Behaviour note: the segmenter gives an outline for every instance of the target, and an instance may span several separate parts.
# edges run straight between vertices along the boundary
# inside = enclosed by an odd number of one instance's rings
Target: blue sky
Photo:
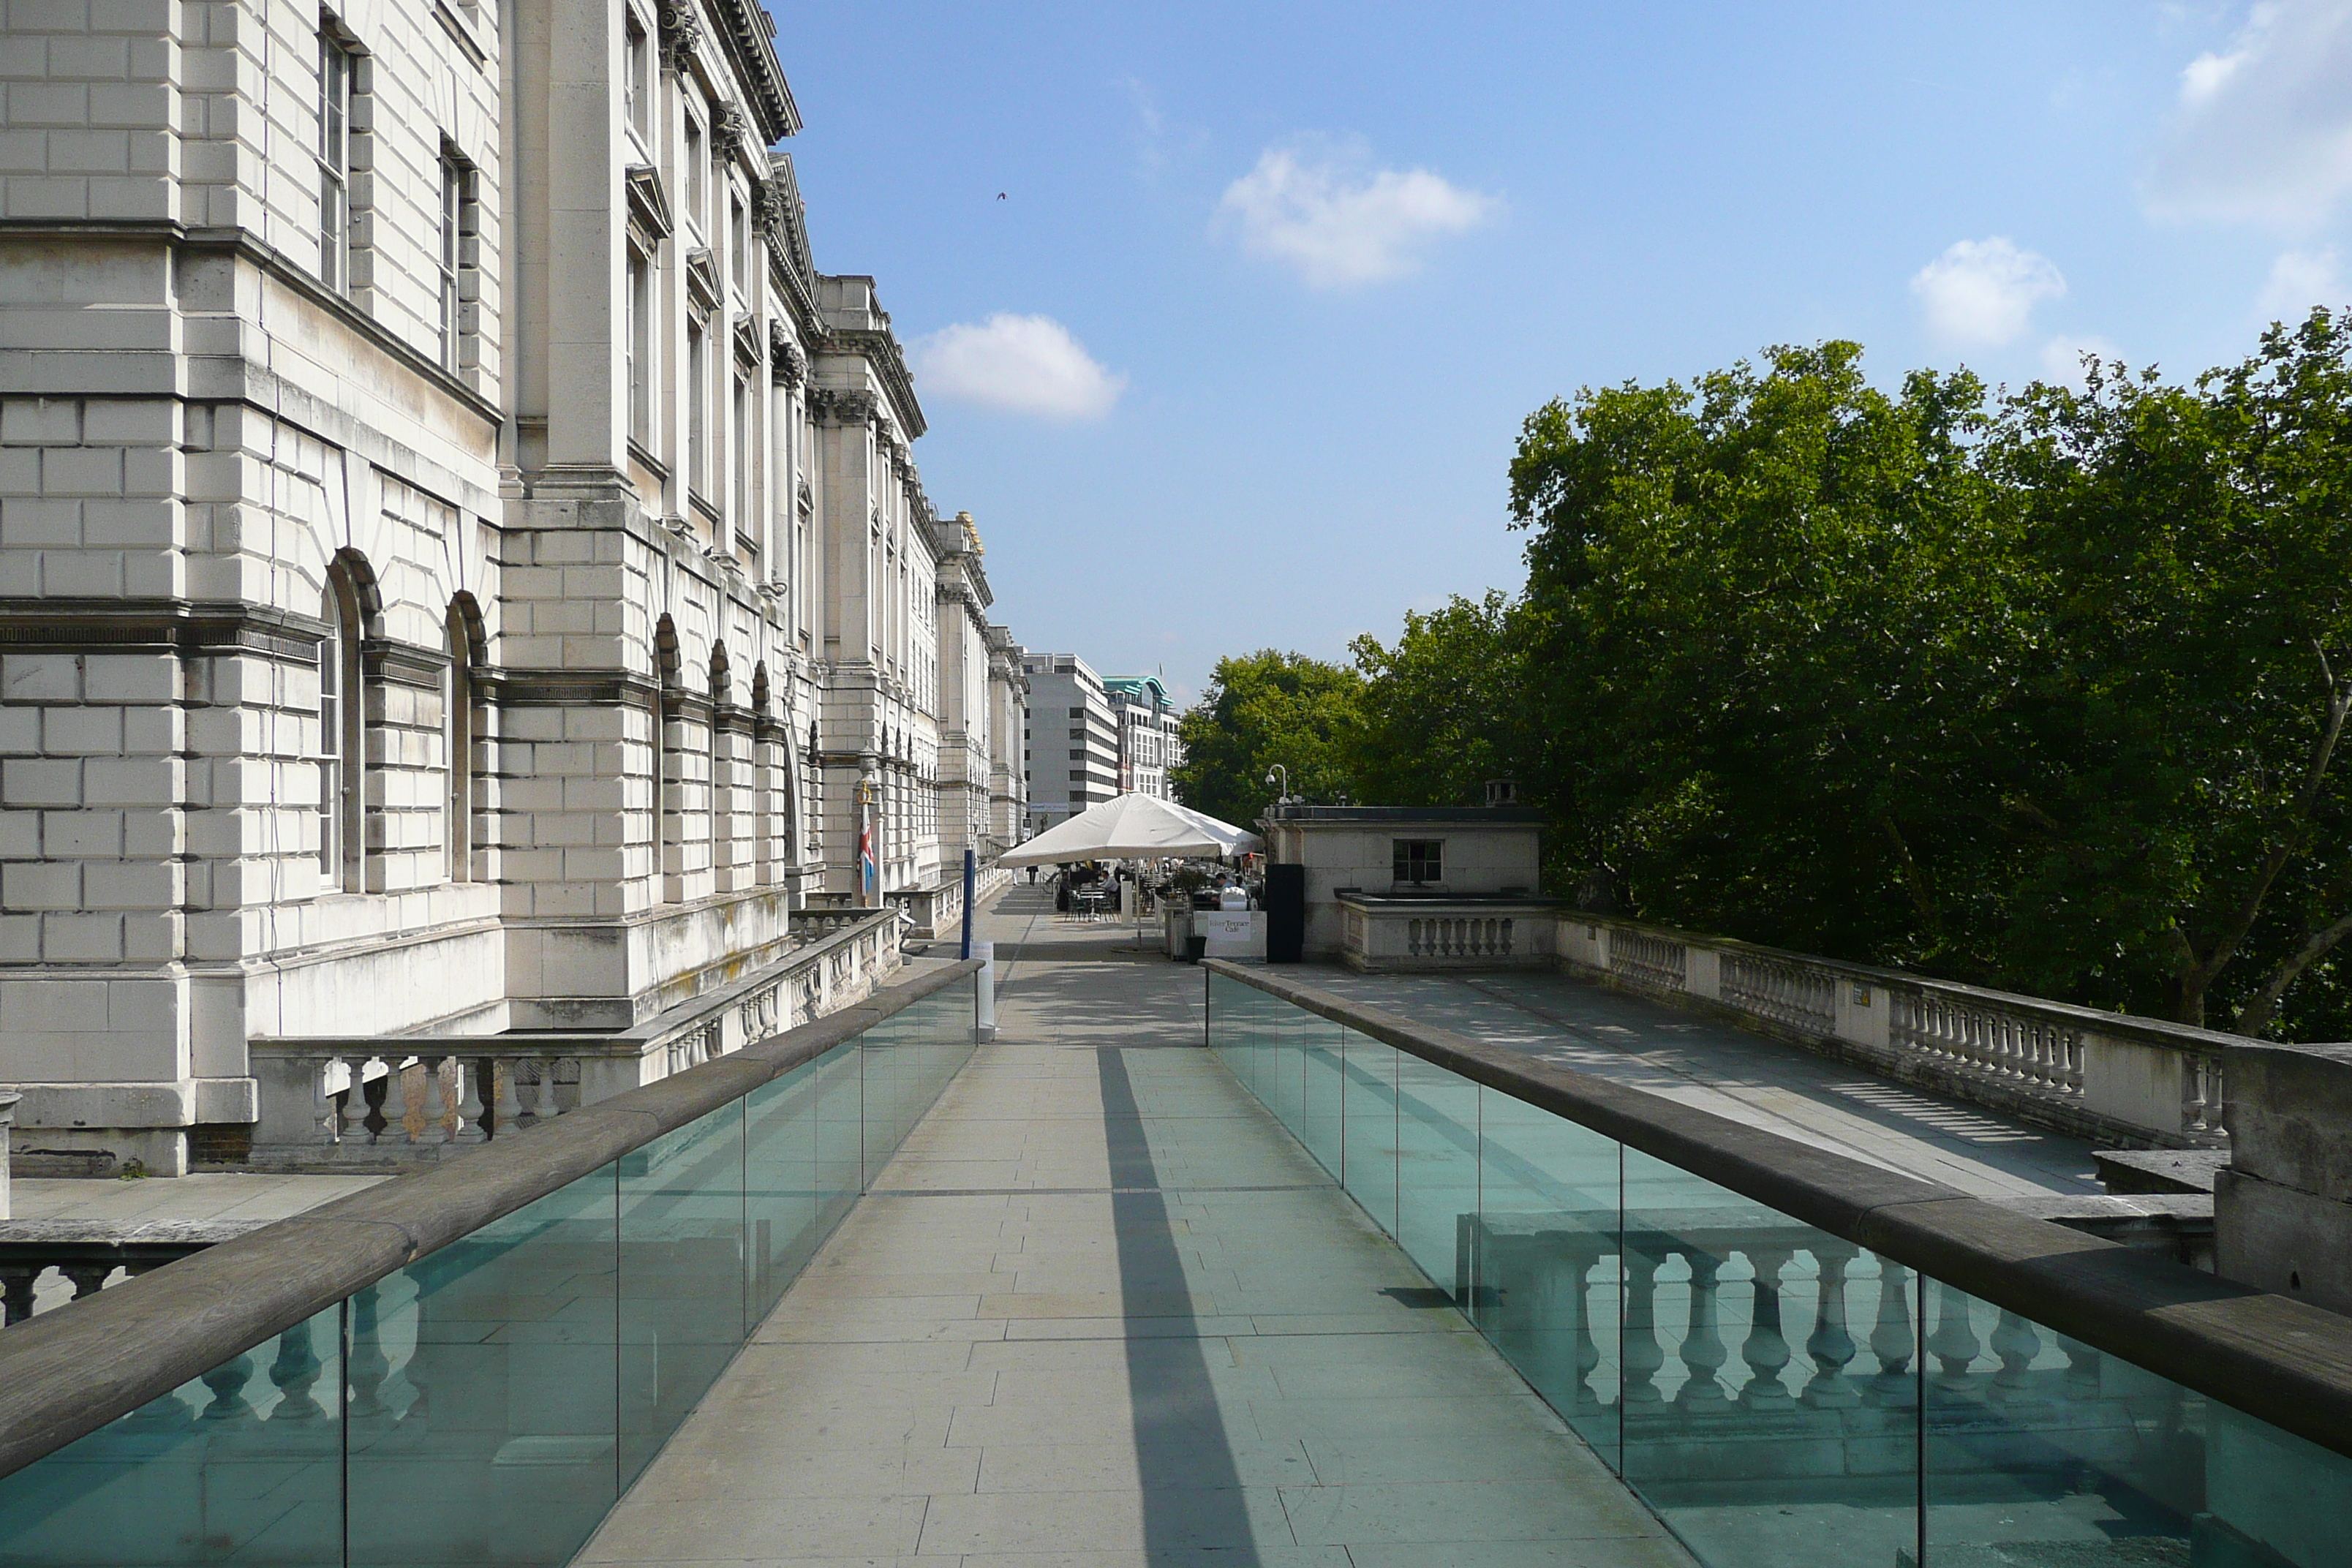
[[[1076,652],[1107,674],[1159,670],[1189,695],[1221,654],[1276,646],[1338,658],[1357,632],[1392,637],[1402,610],[1520,582],[1520,538],[1507,530],[1506,467],[1524,416],[1581,385],[1688,376],[1778,342],[1857,338],[1882,382],[1916,364],[1965,364],[2011,383],[2069,368],[2083,343],[2181,375],[2243,355],[2270,315],[2352,298],[2352,2],[1865,5],[862,5],[778,8],[779,48],[808,126],[793,142],[820,268],[872,274],[914,358],[930,430],[916,452],[933,501],[980,521],[1000,617],[1034,650]]]

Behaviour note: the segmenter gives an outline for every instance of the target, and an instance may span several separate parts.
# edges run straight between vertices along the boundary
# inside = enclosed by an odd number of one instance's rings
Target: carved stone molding
[[[820,423],[845,426],[863,426],[874,420],[878,413],[874,397],[868,393],[817,387],[808,393],[810,409]]]
[[[666,68],[675,70],[698,51],[704,37],[703,24],[698,5],[692,0],[671,0],[661,7],[658,20],[661,56]]]
[[[770,326],[770,367],[772,383],[789,388],[797,388],[805,380],[808,359],[782,321],[771,321]]]
[[[719,110],[711,128],[711,141],[715,155],[721,160],[732,158],[753,137],[750,119],[740,107],[729,103]]]

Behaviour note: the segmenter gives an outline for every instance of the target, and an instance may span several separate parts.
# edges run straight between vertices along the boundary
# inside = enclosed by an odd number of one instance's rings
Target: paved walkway
[[[2090,1143],[2016,1122],[1997,1112],[1887,1081],[1794,1047],[1601,985],[1554,973],[1461,976],[1364,975],[1340,967],[1290,970],[1296,978],[1400,1013],[1878,1164],[1942,1182],[1982,1197],[2105,1192],[2095,1174]]]
[[[1663,1568],[1689,1559],[1451,1310],[1426,1306],[1428,1283],[1202,1049],[1198,970],[1115,952],[1118,931],[1056,923],[1042,891],[1012,889],[982,926],[1003,959],[998,1043],[980,1052],[774,1313],[582,1553],[582,1563],[772,1564],[824,1559],[990,1568],[1414,1568],[1490,1563],[1517,1568]]]

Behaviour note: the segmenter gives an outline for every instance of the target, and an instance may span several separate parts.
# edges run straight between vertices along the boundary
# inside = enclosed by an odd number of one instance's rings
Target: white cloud
[[[2083,359],[2087,354],[2104,361],[2120,361],[2122,352],[2110,341],[2099,336],[2074,336],[2061,335],[2049,341],[2041,352],[2045,380],[2080,390],[2085,385],[2086,378]]]
[[[1126,384],[1126,377],[1108,371],[1058,322],[1047,317],[999,312],[981,323],[954,324],[917,342],[917,370],[922,391],[1006,411],[1059,420],[1097,419],[1110,411]]]
[[[1497,198],[1457,186],[1428,170],[1363,169],[1360,156],[1318,154],[1306,149],[1268,148],[1251,172],[1230,184],[1221,201],[1219,222],[1237,231],[1245,250],[1293,266],[1310,287],[1333,288],[1377,282],[1406,275],[1419,265],[1422,248],[1434,237],[1472,229],[1488,219],[1501,205]]]
[[[1963,346],[1997,346],[2012,341],[2030,329],[2032,310],[2040,300],[2063,295],[2067,286],[2058,268],[2042,255],[2021,249],[2006,237],[1957,242],[1912,278],[1910,288],[1922,302],[1929,332],[1945,342]]]
[[[2299,321],[2313,305],[2342,306],[2348,292],[2340,270],[2340,256],[2333,247],[2314,251],[2288,250],[2275,260],[2256,305],[2264,321]]]
[[[2183,68],[2176,110],[2143,193],[2150,211],[2160,216],[2256,221],[2296,228],[2321,222],[2352,190],[2352,0],[2269,0],[2254,6],[2227,52],[2203,54]]]

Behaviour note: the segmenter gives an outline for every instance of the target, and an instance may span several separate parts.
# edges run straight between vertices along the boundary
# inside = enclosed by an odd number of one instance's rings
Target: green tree
[[[1353,669],[1296,654],[1267,649],[1219,660],[1206,690],[1181,721],[1187,760],[1171,776],[1181,802],[1223,820],[1247,826],[1278,793],[1263,782],[1276,763],[1286,768],[1292,792],[1325,801],[1351,790],[1363,680]]]
[[[1970,454],[1986,424],[1984,388],[1970,375],[1915,374],[1892,396],[1869,385],[1853,343],[1784,348],[1685,385],[1590,390],[1529,417],[1512,471],[1514,517],[1530,530],[1528,609],[1535,631],[1533,704],[1550,738],[1535,791],[1586,862],[1581,878],[1613,901],[1657,919],[1815,951],[1984,974],[1989,956],[1958,889],[1942,886],[1935,873],[1990,852],[1949,804],[1983,785],[1973,756],[1990,739],[1973,722],[2002,663],[2010,550],[2001,496],[1976,472]]]
[[[1479,805],[1485,781],[1519,776],[1538,764],[1540,731],[1532,721],[1528,661],[1532,629],[1525,608],[1499,591],[1490,591],[1479,601],[1454,596],[1443,608],[1425,614],[1409,611],[1393,647],[1365,634],[1350,644],[1356,668],[1364,679],[1353,793],[1361,801],[1397,805]]]
[[[2037,386],[2016,400],[1991,455],[2030,499],[2037,618],[2044,637],[2030,679],[2011,694],[2022,746],[2003,781],[2008,827],[2035,851],[2029,874],[2012,889],[2003,969],[2028,983],[2053,984],[2065,967],[2097,976],[2100,999],[2252,1033],[2283,1025],[2338,1037],[2352,1017],[2333,984],[2288,993],[2352,932],[2352,800],[2340,744],[2352,695],[2352,322],[2319,310],[2295,328],[2273,327],[2250,359],[2179,388],[2101,368],[2083,393]]]

